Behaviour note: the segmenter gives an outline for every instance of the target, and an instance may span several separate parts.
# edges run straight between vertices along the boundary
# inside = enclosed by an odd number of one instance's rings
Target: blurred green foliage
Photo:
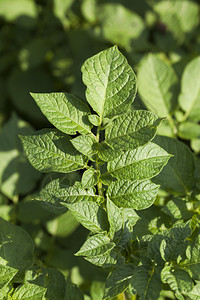
[[[85,294],[84,299],[100,300],[108,272],[92,265],[73,255],[80,247],[88,233],[74,218],[69,212],[62,215],[56,215],[32,200],[34,194],[49,181],[49,175],[41,176],[27,161],[18,138],[18,134],[25,134],[35,129],[52,126],[40,111],[29,92],[50,92],[63,91],[74,94],[84,100],[85,87],[82,82],[80,67],[87,58],[116,43],[135,71],[139,71],[139,94],[134,103],[135,109],[148,107],[148,95],[143,94],[142,90],[148,92],[142,79],[147,76],[151,88],[151,77],[153,73],[150,67],[151,62],[155,61],[160,71],[165,64],[171,73],[169,90],[173,82],[173,94],[175,106],[166,111],[155,102],[156,112],[162,116],[169,112],[170,120],[162,123],[159,133],[170,137],[175,136],[186,143],[196,155],[195,161],[200,153],[200,89],[198,84],[195,96],[185,88],[187,80],[195,81],[200,68],[200,4],[198,0],[97,0],[0,0],[0,217],[23,228],[28,233],[35,245],[34,256],[34,268],[26,276],[37,282],[42,282],[46,276],[50,278],[50,282],[47,286],[49,299],[63,300],[64,294],[60,293],[64,279],[63,274],[80,287]],[[60,286],[55,288],[55,297],[50,283],[54,281],[54,276],[60,276]],[[174,185],[182,193],[182,187],[175,184],[173,178],[169,179],[167,188],[173,190]],[[8,284],[0,293],[1,299],[5,299],[11,289]],[[165,292],[158,300],[175,299],[173,294]],[[155,229],[151,220],[142,225],[153,233]],[[79,179],[78,173],[71,173],[68,180],[72,183]],[[194,105],[189,109],[183,100],[188,95]],[[169,215],[172,203],[168,201],[168,206],[161,213]],[[73,289],[76,296],[76,287],[67,283],[66,291]],[[161,177],[156,180],[166,189],[166,183]],[[15,276],[15,264],[8,271]],[[199,196],[200,185],[193,190]],[[40,278],[33,274],[42,269]],[[170,177],[173,161],[167,170]],[[164,101],[170,101],[170,92]],[[165,198],[161,194],[159,204]],[[187,182],[190,189],[192,185],[191,181]],[[169,143],[166,148],[175,147]],[[27,246],[31,247],[32,242],[28,241]],[[179,151],[190,151],[179,145],[184,148]],[[178,161],[180,166],[184,161]],[[200,177],[196,170],[198,181]],[[40,290],[42,296],[45,290]],[[189,168],[196,168],[190,164]],[[153,104],[154,99],[149,99]],[[176,217],[180,216],[179,210]],[[194,70],[197,65],[198,70]]]

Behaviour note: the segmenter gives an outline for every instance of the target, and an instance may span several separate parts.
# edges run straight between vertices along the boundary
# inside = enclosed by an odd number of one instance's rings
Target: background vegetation
[[[43,274],[48,274],[50,281],[48,288],[48,299],[53,300],[65,299],[59,294],[62,286],[62,274],[80,287],[84,294],[85,299],[102,300],[105,279],[109,271],[94,266],[82,259],[74,256],[89,232],[81,226],[69,212],[55,215],[41,207],[36,201],[31,200],[48,180],[48,175],[42,175],[30,165],[23,152],[18,134],[26,134],[32,130],[52,126],[40,111],[28,92],[49,92],[64,91],[75,95],[84,100],[85,87],[82,82],[80,68],[84,61],[91,56],[115,44],[127,58],[137,75],[139,92],[134,103],[134,109],[146,108],[154,112],[160,117],[167,117],[159,127],[158,134],[174,138],[164,145],[160,137],[160,145],[175,156],[155,181],[161,185],[159,196],[156,202],[148,211],[144,210],[141,215],[146,221],[137,226],[142,234],[154,234],[163,229],[170,228],[177,220],[184,221],[193,218],[197,224],[199,220],[200,180],[200,83],[200,8],[199,1],[181,0],[130,0],[124,1],[82,0],[0,0],[0,217],[12,224],[18,225],[26,231],[34,243],[34,268],[43,268]],[[166,287],[166,292],[158,299],[176,299],[173,292],[168,292]],[[80,180],[78,173],[71,173],[70,181]],[[59,283],[53,287],[52,282],[60,276]],[[8,231],[14,229],[7,224]],[[0,233],[4,224],[1,220]],[[4,241],[0,236],[0,245]]]

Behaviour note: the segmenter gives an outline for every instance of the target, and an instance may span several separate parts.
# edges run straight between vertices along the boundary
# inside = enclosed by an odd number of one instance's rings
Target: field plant
[[[200,300],[200,240],[199,236],[200,190],[200,6],[199,0],[49,0],[0,0],[0,300],[151,300]]]
[[[187,201],[179,198],[171,199],[162,211],[172,216],[174,222],[170,222],[165,216],[162,221],[161,215],[151,221],[158,227],[153,234],[147,234],[143,229],[145,218],[151,218],[153,213],[152,206],[157,198],[159,186],[156,182],[170,176],[170,166],[161,177],[157,176],[174,153],[170,153],[170,145],[177,147],[183,147],[181,160],[186,158],[188,149],[177,141],[164,137],[155,137],[158,125],[164,120],[165,113],[160,117],[150,111],[133,109],[132,104],[136,95],[137,81],[135,74],[125,58],[115,45],[86,60],[82,67],[83,81],[87,87],[86,92],[87,103],[68,93],[41,93],[32,95],[42,112],[56,128],[43,129],[29,134],[20,136],[26,155],[33,166],[38,170],[45,173],[54,172],[62,173],[54,178],[49,177],[48,181],[35,198],[54,213],[60,212],[65,213],[68,209],[79,223],[90,231],[86,240],[75,255],[82,256],[91,263],[104,268],[109,268],[110,272],[106,282],[103,298],[109,299],[122,293],[125,299],[135,299],[136,295],[141,299],[159,299],[161,292],[170,289],[175,292],[177,299],[198,299],[200,286],[199,257],[199,227],[198,217],[187,209]],[[81,169],[81,180],[71,183],[67,174]],[[184,220],[176,220],[178,214],[185,214]],[[142,93],[148,96],[148,90]],[[163,96],[168,97],[167,90]],[[164,148],[169,146],[168,152]],[[174,77],[169,77],[172,82]],[[162,149],[161,145],[167,145]]]

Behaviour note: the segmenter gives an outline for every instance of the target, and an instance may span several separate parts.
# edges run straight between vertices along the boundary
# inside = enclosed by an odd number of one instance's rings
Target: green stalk
[[[169,116],[168,114],[167,118],[170,126],[172,130],[173,135],[176,139],[177,133],[177,129],[173,119],[170,114]]]
[[[100,196],[104,197],[103,189],[102,184],[102,183],[100,180],[97,185],[98,193]],[[98,126],[96,138],[96,140],[99,144],[100,136],[100,126]],[[96,170],[100,171],[100,168],[98,162],[98,157],[95,164],[96,164]]]

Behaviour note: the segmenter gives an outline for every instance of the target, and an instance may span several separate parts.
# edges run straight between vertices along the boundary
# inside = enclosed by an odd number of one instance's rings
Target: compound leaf
[[[108,196],[117,206],[122,207],[128,207],[133,208],[138,210],[147,208],[148,207],[152,205],[155,200],[159,186],[155,184],[148,180],[140,181],[134,181],[134,182],[127,180],[118,180],[116,181],[111,183],[108,188],[107,193]]]
[[[109,162],[107,167],[108,171],[111,175],[120,179],[137,180],[148,179],[153,177],[158,174],[167,163],[171,155],[157,145],[151,142],[145,145],[132,150],[127,151],[122,154],[115,159]]]
[[[24,136],[20,136],[22,142],[27,156],[32,165],[38,170],[42,172],[58,172],[67,173],[84,168],[87,162],[87,159],[74,149],[70,142],[70,140],[68,136],[58,131],[49,129],[44,129],[36,132],[36,133]]]
[[[70,94],[66,93],[38,93],[40,94],[30,93],[40,108],[42,112],[47,118],[56,128],[65,133],[73,135],[77,133],[77,131],[81,133],[91,133],[92,124],[88,120],[88,115],[90,114],[90,110],[88,106],[83,102],[76,97]]]
[[[119,51],[116,46],[115,46],[103,51],[92,57],[86,60],[81,69],[83,74],[83,82],[87,85],[86,96],[87,100],[92,107],[94,111],[99,114],[101,122],[104,117],[110,117],[126,112],[132,102],[133,102],[136,91],[136,77],[132,69],[128,64],[126,59]]]

